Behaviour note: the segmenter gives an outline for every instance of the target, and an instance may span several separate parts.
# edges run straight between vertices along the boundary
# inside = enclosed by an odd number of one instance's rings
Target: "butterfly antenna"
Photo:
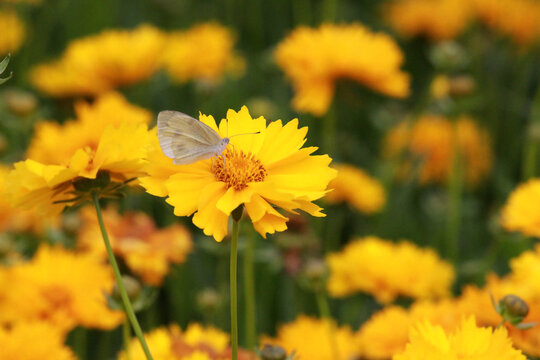
[[[257,132],[247,133],[236,134],[229,137],[230,138],[237,136],[244,135],[250,135],[259,134],[262,132],[258,131]]]

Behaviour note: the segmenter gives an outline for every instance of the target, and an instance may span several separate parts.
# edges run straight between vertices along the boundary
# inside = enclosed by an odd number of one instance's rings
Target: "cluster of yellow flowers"
[[[31,81],[39,90],[53,96],[97,95],[123,85],[129,85],[148,78],[162,67],[166,68],[176,80],[183,81],[194,79],[217,80],[227,70],[241,68],[242,61],[233,51],[234,40],[228,29],[216,24],[202,24],[184,32],[173,33],[169,35],[150,25],[142,25],[132,30],[108,30],[96,35],[78,39],[69,44],[63,55],[57,60],[50,63],[38,65],[31,71]],[[202,58],[198,55],[202,53],[206,54]]]
[[[454,38],[463,32],[472,17],[472,8],[470,0],[402,0],[391,3],[386,9],[386,16],[388,20],[399,33],[405,36],[410,36],[425,35],[435,40],[444,40]]]
[[[325,200],[330,203],[335,203],[346,202],[362,213],[370,214],[378,212],[384,207],[386,200],[386,195],[383,186],[375,179],[366,174],[363,170],[353,167],[355,166],[344,164],[339,164],[331,166],[338,171],[337,177],[329,183],[330,192],[325,196]]]
[[[352,79],[376,91],[389,96],[402,98],[409,95],[409,76],[400,69],[404,60],[402,52],[392,38],[382,33],[373,33],[361,24],[340,25],[326,24],[316,29],[301,27],[296,29],[285,38],[277,47],[275,55],[276,61],[293,83],[295,94],[293,101],[294,108],[299,111],[312,113],[319,116],[324,114],[328,109],[332,100],[337,79]]]
[[[428,249],[421,249],[411,243],[405,241],[394,243],[374,237],[367,237],[354,240],[347,244],[342,251],[328,255],[327,260],[330,270],[330,277],[328,281],[328,290],[331,295],[338,297],[349,295],[360,291],[372,294],[380,303],[389,303],[393,301],[399,296],[407,296],[418,299],[448,296],[455,275],[452,266],[438,257],[434,250]]]
[[[518,44],[526,45],[536,42],[540,37],[540,4],[535,0],[403,0],[397,0],[386,7],[386,18],[399,33],[405,36],[425,35],[436,41],[452,39],[462,34],[469,24],[477,18],[488,26],[508,36]]]
[[[229,344],[229,335],[218,329],[209,326],[205,327],[195,323],[188,326],[184,332],[178,326],[174,325],[167,328],[158,328],[145,335],[149,347],[153,355],[156,359],[179,360],[224,360],[231,359]],[[137,339],[130,340],[127,353],[123,350],[119,355],[119,360],[145,360],[146,357]],[[238,360],[248,360],[253,358],[251,353],[240,349],[238,356]]]
[[[162,282],[164,277],[169,271],[169,263],[182,263],[192,248],[191,235],[185,227],[179,224],[163,229],[157,229],[153,220],[143,212],[127,212],[120,216],[115,207],[110,207],[103,212],[103,219],[108,232],[114,253],[124,259],[126,264],[133,273],[141,277],[144,282],[152,286],[159,286]],[[83,210],[82,214],[83,224],[79,232],[78,245],[84,250],[99,256],[104,260],[107,258],[99,226],[94,209],[89,207]]]
[[[17,51],[20,47],[24,41],[26,32],[24,23],[22,21],[15,12],[7,10],[0,10],[0,29],[4,29],[0,38],[0,56],[3,56],[9,53],[13,53]]]
[[[401,163],[400,176],[412,175],[418,177],[419,182],[423,184],[434,183],[444,183],[449,180],[455,166],[456,152],[459,152],[459,161],[464,179],[471,185],[475,185],[488,175],[491,169],[493,157],[488,133],[482,129],[469,117],[462,116],[454,123],[444,117],[432,115],[425,115],[413,123],[405,122],[400,123],[388,132],[385,140],[384,151],[384,157],[398,159]]]

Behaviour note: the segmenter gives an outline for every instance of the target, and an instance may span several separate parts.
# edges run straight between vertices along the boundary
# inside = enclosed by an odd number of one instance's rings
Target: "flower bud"
[[[510,316],[518,318],[522,318],[526,317],[529,311],[529,307],[525,301],[519,297],[515,295],[510,294],[503,297],[500,301],[500,306],[505,308],[507,312]]]
[[[216,290],[211,288],[208,288],[203,290],[197,294],[197,304],[200,310],[204,313],[212,313],[216,312],[219,308],[222,301],[220,294]]]
[[[6,90],[3,95],[8,109],[12,113],[19,116],[25,116],[32,113],[36,108],[38,103],[36,97],[32,94],[28,92],[19,90],[13,90]]]
[[[476,84],[473,78],[465,75],[460,75],[462,76],[457,76],[450,79],[450,90],[449,88],[450,95],[455,97],[464,96],[471,94],[476,89]]]
[[[131,302],[134,302],[139,296],[142,290],[142,287],[139,281],[133,277],[128,275],[122,275],[122,281],[124,286],[127,294]],[[117,284],[115,284],[113,290],[112,296],[117,302],[121,303],[121,296]]]
[[[285,360],[287,356],[286,351],[281,347],[276,345],[272,345],[266,344],[261,351],[260,355],[262,360]]]
[[[440,70],[449,71],[454,71],[462,69],[466,66],[469,61],[468,57],[463,47],[461,47],[458,43],[450,41],[446,41],[448,42],[443,42],[434,46],[430,53],[430,57],[431,61],[436,68]]]

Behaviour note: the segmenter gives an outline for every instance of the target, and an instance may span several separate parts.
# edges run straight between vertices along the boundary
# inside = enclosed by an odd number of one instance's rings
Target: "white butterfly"
[[[158,115],[157,123],[159,144],[164,154],[168,157],[173,159],[175,164],[190,164],[202,160],[221,155],[231,140],[227,137],[223,138],[214,130],[209,126],[183,113],[174,111],[161,111]]]

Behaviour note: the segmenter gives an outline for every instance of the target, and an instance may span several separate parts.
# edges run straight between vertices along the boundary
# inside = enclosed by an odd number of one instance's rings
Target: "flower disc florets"
[[[226,184],[227,189],[231,188],[231,187],[238,191],[245,189],[250,182],[261,182],[265,180],[267,173],[267,171],[260,161],[252,155],[246,154],[242,151],[237,151],[233,150],[226,150],[221,157],[217,157],[212,165],[212,171],[214,172],[216,180]]]

